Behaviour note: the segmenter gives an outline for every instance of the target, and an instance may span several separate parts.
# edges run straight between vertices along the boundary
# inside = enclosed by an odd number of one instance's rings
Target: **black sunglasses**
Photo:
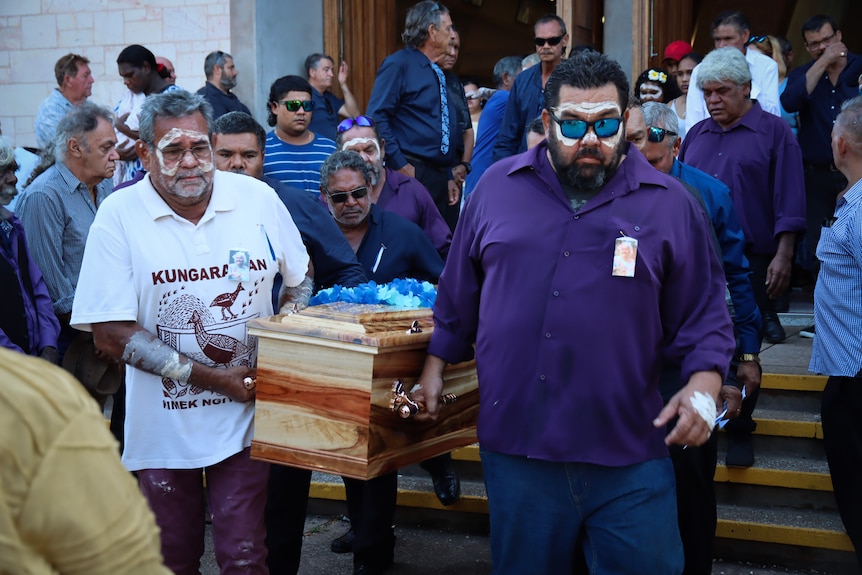
[[[314,100],[284,100],[279,103],[284,105],[287,110],[291,112],[297,112],[301,106],[307,113],[313,111],[314,107]]]
[[[328,193],[330,200],[335,204],[341,204],[347,202],[348,196],[352,196],[355,199],[359,199],[365,197],[368,192],[368,186],[361,186],[350,191],[342,192]]]
[[[374,124],[372,119],[366,116],[361,115],[354,118],[347,118],[338,124],[337,129],[337,133],[342,133],[350,129],[354,126],[365,127],[373,127]]]
[[[559,44],[563,39],[566,36],[564,35],[557,36],[548,38],[535,37],[534,40],[536,46],[541,47],[545,45],[546,43],[551,46],[555,46]]]
[[[648,126],[647,139],[650,142],[659,143],[663,141],[666,136],[675,136],[679,135],[675,132],[652,126]]]

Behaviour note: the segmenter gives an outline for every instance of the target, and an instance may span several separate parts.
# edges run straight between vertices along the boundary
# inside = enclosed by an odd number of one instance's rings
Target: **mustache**
[[[597,149],[593,148],[581,148],[575,157],[575,160],[588,157],[601,160],[604,159]]]

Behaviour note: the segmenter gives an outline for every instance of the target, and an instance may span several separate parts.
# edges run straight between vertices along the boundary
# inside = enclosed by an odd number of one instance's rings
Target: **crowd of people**
[[[775,35],[756,36],[742,11],[721,12],[712,22],[713,51],[701,56],[683,39],[666,46],[662,66],[645,69],[631,86],[619,64],[589,45],[570,47],[565,21],[555,15],[541,16],[534,24],[535,54],[503,56],[493,68],[493,88],[454,73],[462,40],[446,6],[422,0],[407,11],[401,48],[381,63],[364,114],[349,87],[349,65],[317,52],[306,57],[303,73],[273,80],[266,105],[268,133],[234,93],[239,75],[231,55],[218,50],[204,57],[205,85],[194,94],[175,85],[174,64],[138,44],[124,48],[115,61],[127,90],[112,110],[89,101],[93,78],[87,57],[69,53],[55,64],[58,87],[39,105],[35,129],[41,153],[37,161],[0,137],[1,345],[6,380],[21,387],[5,405],[21,401],[20,421],[35,421],[49,393],[37,371],[56,384],[63,397],[26,454],[3,450],[31,467],[1,465],[0,485],[16,485],[16,503],[1,507],[2,533],[0,571],[31,572],[47,561],[92,573],[115,572],[122,557],[129,573],[198,573],[204,548],[204,517],[211,515],[216,558],[223,573],[297,573],[311,471],[251,460],[257,345],[245,327],[250,319],[301,310],[319,289],[412,277],[439,284],[428,354],[414,397],[427,407],[416,419],[436,419],[445,365],[476,358],[481,399],[478,432],[491,524],[491,555],[494,573],[639,573],[647,564],[654,573],[710,574],[716,513],[717,417],[726,419],[728,467],[750,467],[756,461],[751,437],[761,378],[760,342],[780,343],[786,336],[777,314],[793,280],[816,281],[811,371],[830,375],[823,401],[824,443],[841,516],[856,548],[862,550],[862,500],[856,476],[862,463],[862,339],[862,57],[849,52],[832,17],[813,15],[801,28],[810,63],[794,69],[791,42]],[[367,481],[344,478],[351,529],[331,543],[334,553],[352,553],[354,574],[382,574],[394,563],[396,472]],[[58,532],[82,513],[33,478],[72,460],[60,424],[80,432],[80,469],[92,464],[129,521],[119,528],[104,513],[72,554]],[[125,365],[124,383],[114,395],[110,428],[120,445],[123,468],[109,454],[107,433],[68,378],[24,354],[71,370],[100,403],[106,394],[94,381],[110,366]],[[422,463],[443,506],[459,501],[461,484],[448,453]],[[55,513],[23,504],[28,494],[58,503]],[[133,555],[104,554],[114,543],[138,551]]]

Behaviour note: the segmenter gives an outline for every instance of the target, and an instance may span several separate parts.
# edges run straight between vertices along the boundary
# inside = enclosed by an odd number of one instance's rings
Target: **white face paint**
[[[661,87],[657,85],[649,83],[643,83],[640,88],[640,99],[644,102],[661,102],[663,93],[663,91]]]
[[[172,128],[158,142],[156,148],[156,153],[159,159],[160,165],[160,172],[166,176],[170,177],[174,177],[179,169],[182,159],[174,166],[170,168],[166,166],[163,154],[163,150],[174,143],[179,137],[186,136],[196,141],[203,140],[209,144],[209,135],[193,130],[189,130],[178,128]],[[215,166],[213,160],[207,161],[197,160],[199,169],[203,172],[211,172]]]
[[[619,104],[613,101],[597,102],[563,103],[553,109],[554,114],[558,117],[564,112],[577,113],[586,117],[586,121],[593,121],[593,116],[600,113],[604,113],[610,110],[616,111],[618,115],[621,115]],[[595,134],[594,130],[588,130],[584,137],[579,140],[563,136],[561,126],[554,121],[557,139],[564,145],[570,147],[575,145],[579,142],[594,143],[598,141],[609,148],[614,149],[617,145],[623,131],[621,127],[614,136],[607,138],[598,138]]]
[[[377,164],[381,153],[379,144],[376,138],[366,137],[356,137],[342,143],[342,150],[351,150],[355,151],[364,157],[367,157],[367,161]],[[366,153],[367,144],[372,144],[375,150],[374,156],[371,156]]]

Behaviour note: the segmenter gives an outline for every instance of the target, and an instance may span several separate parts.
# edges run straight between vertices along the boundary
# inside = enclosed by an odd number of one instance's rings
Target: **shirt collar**
[[[644,184],[656,185],[666,188],[669,176],[658,171],[643,156],[636,147],[626,142],[623,149],[624,157],[617,171],[594,198],[590,199],[582,209],[582,213],[636,190]],[[511,175],[521,170],[528,169],[533,171],[563,199],[565,194],[548,157],[547,150],[547,139],[534,148],[514,157],[507,175]]]
[[[58,160],[55,165],[58,173],[65,185],[65,189],[71,194],[74,194],[80,187],[87,188],[87,186],[76,177],[71,171],[66,164]]]
[[[762,116],[764,113],[757,100],[752,100],[752,106],[746,114],[735,124],[726,130],[721,127],[716,121],[709,117],[707,127],[712,132],[720,133],[729,132],[741,128],[745,128],[754,132],[758,131],[759,126]]]
[[[152,183],[149,172],[141,181],[128,188],[130,190],[135,190],[139,193],[142,203],[153,221],[165,217],[172,217],[179,220],[187,221],[176,213],[164,200],[155,189]],[[230,184],[224,181],[225,173],[216,169],[213,184],[213,191],[204,214],[198,225],[202,224],[212,218],[216,212],[233,210],[236,206],[235,200],[232,194],[226,193],[223,187]]]
[[[852,206],[862,202],[862,179],[860,179],[846,192],[838,202],[838,207],[845,203]]]

